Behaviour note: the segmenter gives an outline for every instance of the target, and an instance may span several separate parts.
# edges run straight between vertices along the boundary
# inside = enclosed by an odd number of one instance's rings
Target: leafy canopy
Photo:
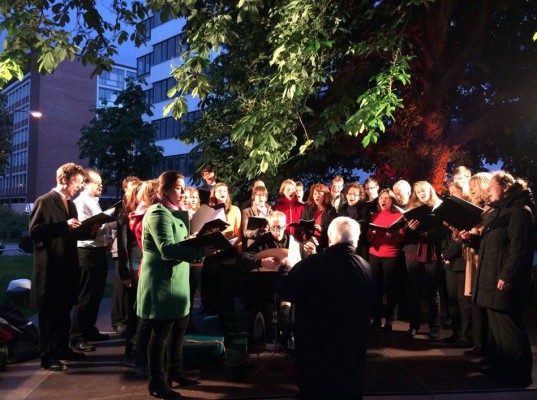
[[[0,55],[0,87],[14,78],[22,79],[24,71],[29,64],[30,57],[41,73],[50,73],[65,59],[73,60],[76,54],[80,54],[83,63],[96,65],[94,73],[99,74],[103,69],[110,70],[112,63],[112,57],[118,53],[117,46],[128,40],[133,41],[137,46],[142,43],[146,27],[141,23],[148,15],[148,11],[140,1],[113,0],[106,2],[113,20],[106,20],[96,7],[95,1],[87,0],[49,0],[43,1],[11,0],[0,2],[0,31],[6,34]],[[136,29],[130,30],[131,25]]]
[[[156,7],[175,16],[185,16],[187,20],[185,27],[187,46],[181,57],[182,61],[172,72],[178,84],[167,93],[173,100],[166,110],[177,118],[187,112],[186,93],[199,98],[204,114],[186,139],[200,143],[196,149],[218,166],[236,172],[226,176],[227,181],[251,179],[262,174],[275,175],[293,160],[321,148],[335,135],[342,132],[360,138],[363,147],[376,142],[397,109],[403,105],[398,89],[410,82],[409,65],[411,57],[398,50],[402,40],[397,34],[407,22],[412,9],[429,1],[407,2],[404,6],[394,2],[345,1],[339,2],[308,0],[278,1],[242,0],[238,2],[182,2],[183,8],[173,10],[161,1]],[[365,80],[360,86],[344,88],[340,104],[314,112],[317,103],[323,102],[337,78],[358,63],[363,63]],[[319,117],[315,126],[309,123],[314,115]],[[372,54],[377,58],[374,62],[370,61]]]

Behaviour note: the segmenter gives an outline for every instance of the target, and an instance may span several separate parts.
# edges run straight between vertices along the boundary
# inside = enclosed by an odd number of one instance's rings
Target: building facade
[[[86,162],[80,159],[78,143],[80,139],[82,126],[87,125],[94,116],[93,109],[101,104],[100,97],[113,101],[114,92],[124,89],[126,77],[135,75],[135,68],[117,65],[110,73],[104,73],[99,77],[91,77],[92,68],[76,60],[62,62],[53,74],[42,75],[34,71],[27,73],[22,81],[15,81],[6,86],[2,92],[7,98],[7,108],[13,117],[13,137],[9,160],[5,173],[0,179],[0,204],[8,205],[16,211],[23,212],[26,208],[27,203],[33,203],[36,198],[56,185],[55,178],[57,168],[67,162],[74,162],[86,166]],[[38,119],[30,116],[30,111],[38,111],[43,115]]]
[[[200,111],[193,111],[184,116],[180,120],[176,120],[169,115],[165,116],[162,109],[171,101],[167,96],[167,91],[175,85],[175,79],[169,75],[173,68],[180,62],[179,57],[185,44],[183,30],[184,22],[180,20],[161,21],[158,14],[154,14],[145,21],[146,29],[146,45],[138,49],[137,62],[137,77],[146,81],[145,90],[147,103],[153,107],[153,116],[146,118],[156,126],[156,144],[164,148],[164,161],[153,170],[155,176],[166,170],[173,169],[183,172],[187,179],[195,174],[197,155],[189,153],[193,146],[187,145],[181,141],[182,136],[186,129],[188,123],[194,121],[200,117]],[[196,104],[193,99],[189,99],[189,109],[197,109]]]

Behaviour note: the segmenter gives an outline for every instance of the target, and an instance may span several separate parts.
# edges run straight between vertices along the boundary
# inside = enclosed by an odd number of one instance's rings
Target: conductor
[[[328,229],[329,247],[322,253],[313,255],[297,263],[289,272],[287,279],[282,282],[280,293],[283,299],[295,303],[295,331],[297,382],[301,399],[362,399],[362,391],[365,359],[371,312],[371,301],[375,298],[372,271],[368,263],[355,252],[360,232],[359,223],[348,217],[338,217],[332,221]]]

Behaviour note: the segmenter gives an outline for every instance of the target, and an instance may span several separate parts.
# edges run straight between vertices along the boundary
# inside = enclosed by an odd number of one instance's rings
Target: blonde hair
[[[282,182],[282,183],[279,190],[279,195],[282,196],[284,195],[284,191],[286,186],[289,185],[291,185],[295,187],[296,190],[296,184],[293,180],[289,179],[287,179]]]
[[[492,175],[487,172],[480,172],[470,177],[469,183],[470,187],[473,183],[477,189],[477,193],[472,196],[471,189],[469,194],[471,202],[476,205],[481,206],[485,204],[489,201],[489,197],[487,193],[487,188]]]
[[[434,189],[430,183],[426,181],[418,181],[414,183],[412,193],[409,201],[408,208],[409,210],[417,207],[423,204],[428,204],[431,208],[435,206],[439,199]],[[426,203],[421,202],[416,194],[416,188],[420,186],[426,188],[429,192],[429,198]]]

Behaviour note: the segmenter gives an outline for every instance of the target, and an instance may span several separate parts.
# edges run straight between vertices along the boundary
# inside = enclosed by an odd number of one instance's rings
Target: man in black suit
[[[328,229],[329,247],[322,253],[310,256],[296,264],[289,272],[287,278],[281,282],[280,292],[281,298],[295,303],[295,335],[297,382],[301,399],[361,399],[367,342],[371,315],[371,303],[374,298],[373,274],[370,265],[355,252],[360,230],[358,223],[349,217],[338,217],[332,221]]]
[[[68,163],[61,166],[56,173],[57,186],[36,200],[30,218],[29,229],[34,247],[34,260],[32,276],[31,303],[38,311],[39,336],[41,359],[41,367],[53,371],[59,371],[67,368],[60,360],[79,359],[84,356],[69,349],[70,311],[76,299],[78,283],[78,270],[77,239],[93,234],[79,228],[81,224],[78,218],[76,207],[71,200],[79,191],[83,183],[83,168],[73,163]]]

